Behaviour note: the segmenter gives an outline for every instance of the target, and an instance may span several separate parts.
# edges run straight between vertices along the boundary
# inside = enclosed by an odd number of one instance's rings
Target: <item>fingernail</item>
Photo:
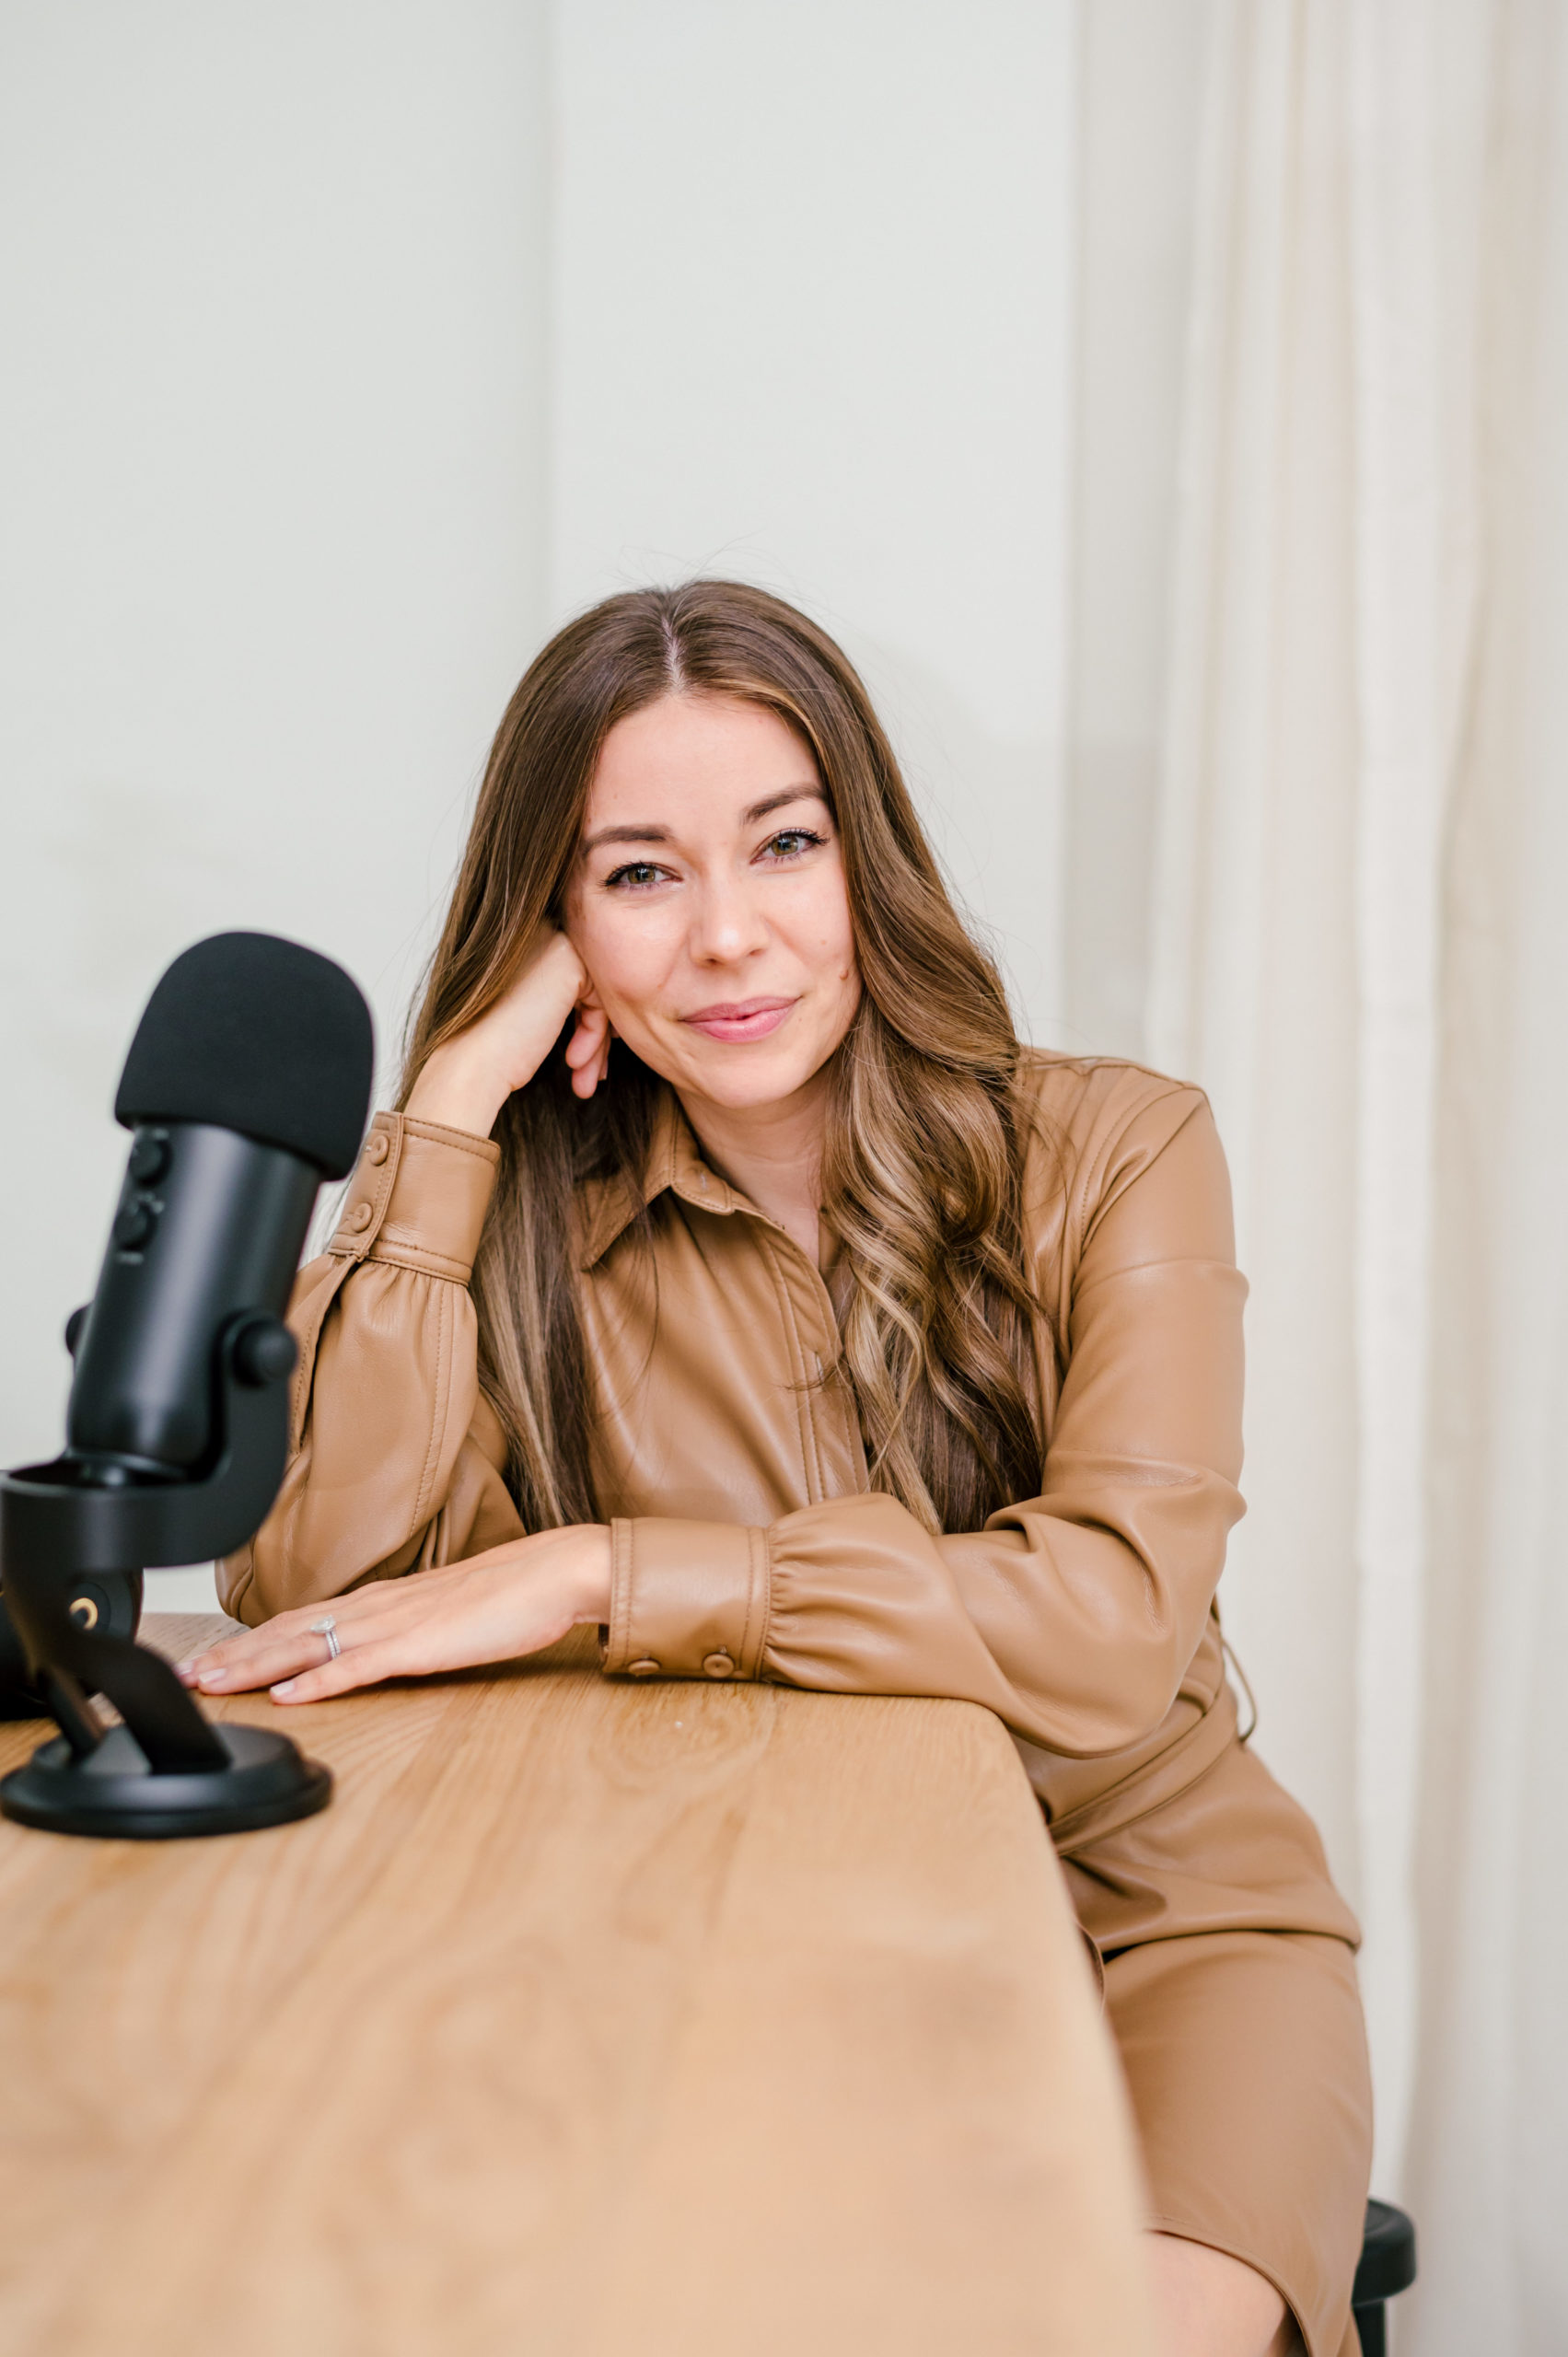
[[[226,1685],[230,1673],[223,1668],[215,1668],[202,1672],[197,1681],[203,1689]]]
[[[293,1695],[296,1680],[290,1678],[273,1685],[269,1690],[273,1699],[287,1699]]]

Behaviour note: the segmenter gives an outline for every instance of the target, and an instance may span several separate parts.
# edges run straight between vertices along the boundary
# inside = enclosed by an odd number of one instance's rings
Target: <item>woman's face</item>
[[[810,749],[788,725],[766,708],[724,695],[669,695],[618,722],[606,737],[589,795],[565,927],[616,1034],[678,1090],[737,1109],[786,1100],[824,1066],[843,1039],[859,1002],[860,987],[839,840]]]

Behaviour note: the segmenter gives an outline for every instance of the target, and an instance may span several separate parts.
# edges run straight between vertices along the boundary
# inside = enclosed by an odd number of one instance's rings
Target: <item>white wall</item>
[[[557,12],[552,330],[552,611],[557,615],[628,584],[700,570],[744,575],[801,602],[844,641],[890,723],[961,892],[993,933],[1035,1037],[1054,1041],[1063,1011],[1060,909],[1073,234],[1074,9],[1066,0],[796,0],[789,8],[714,0],[566,0]]]
[[[192,938],[231,924],[291,933],[343,958],[368,989],[389,1050],[450,869],[490,729],[546,627],[611,587],[703,568],[749,575],[796,597],[842,634],[886,707],[962,889],[993,927],[1038,1036],[1051,1038],[1062,1005],[1060,894],[1074,90],[1071,0],[802,0],[789,10],[705,0],[376,0],[240,7],[235,0],[10,0],[0,22],[0,300],[9,350],[0,392],[1,1058],[11,1150],[0,1173],[0,1463],[52,1452],[61,1433],[64,1315],[90,1292],[124,1149],[108,1112],[129,1031],[157,972]]]
[[[1154,840],[1157,824],[1168,680],[1180,435],[1190,321],[1205,63],[1214,0],[1095,0],[1082,10],[1079,67],[1076,307],[1072,345],[1075,380],[1072,529],[1073,575],[1063,946],[1072,1042],[1091,1051],[1145,1058]]]
[[[0,397],[0,1052],[9,1149],[0,1160],[0,1462],[54,1450],[67,1369],[58,1336],[66,1310],[91,1292],[126,1143],[109,1119],[114,1082],[140,1003],[172,954],[203,933],[246,924],[299,936],[343,958],[373,996],[384,1051],[390,1047],[494,719],[541,630],[545,33],[540,9],[505,0],[318,0],[258,9],[163,0],[11,0],[0,18],[0,301],[6,347]]]

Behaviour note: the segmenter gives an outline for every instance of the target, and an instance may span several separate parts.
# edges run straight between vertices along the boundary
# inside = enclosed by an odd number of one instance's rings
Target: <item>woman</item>
[[[1349,2296],[1366,2186],[1369,2101],[1349,1912],[1330,1884],[1314,1829],[1239,1740],[1214,1608],[1240,1461],[1241,1306],[1224,1162],[1202,1095],[1126,1063],[1048,1057],[1019,1047],[997,976],[948,901],[883,732],[843,655],[803,616],[751,587],[702,582],[615,598],[564,629],[531,667],[502,722],[409,1057],[401,1111],[376,1118],[338,1234],[298,1280],[295,1456],[273,1515],[226,1569],[228,1608],[255,1627],[185,1667],[211,1693],[270,1685],[279,1702],[308,1701],[384,1678],[515,1657],[598,1623],[610,1675],[771,1678],[820,1690],[955,1696],[991,1707],[1013,1730],[1097,1953],[1146,2155],[1156,2289],[1172,2352],[1256,2357],[1303,2338],[1313,2357],[1350,2357]]]

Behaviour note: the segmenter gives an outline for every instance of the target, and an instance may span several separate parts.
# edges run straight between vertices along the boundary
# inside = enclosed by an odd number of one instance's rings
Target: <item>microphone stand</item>
[[[210,1722],[166,1661],[99,1619],[88,1628],[73,1610],[97,1582],[111,1596],[140,1589],[141,1566],[194,1562],[226,1552],[259,1528],[277,1492],[286,1460],[293,1339],[276,1318],[242,1313],[222,1333],[215,1360],[220,1453],[209,1471],[197,1479],[139,1480],[126,1469],[65,1457],[0,1474],[0,1574],[6,1606],[39,1692],[62,1732],[0,1783],[0,1814],[23,1824],[65,1833],[138,1840],[239,1831],[291,1821],[324,1807],[331,1794],[331,1774],[279,1731]],[[106,1726],[91,1702],[99,1691],[117,1708],[122,1724]]]

